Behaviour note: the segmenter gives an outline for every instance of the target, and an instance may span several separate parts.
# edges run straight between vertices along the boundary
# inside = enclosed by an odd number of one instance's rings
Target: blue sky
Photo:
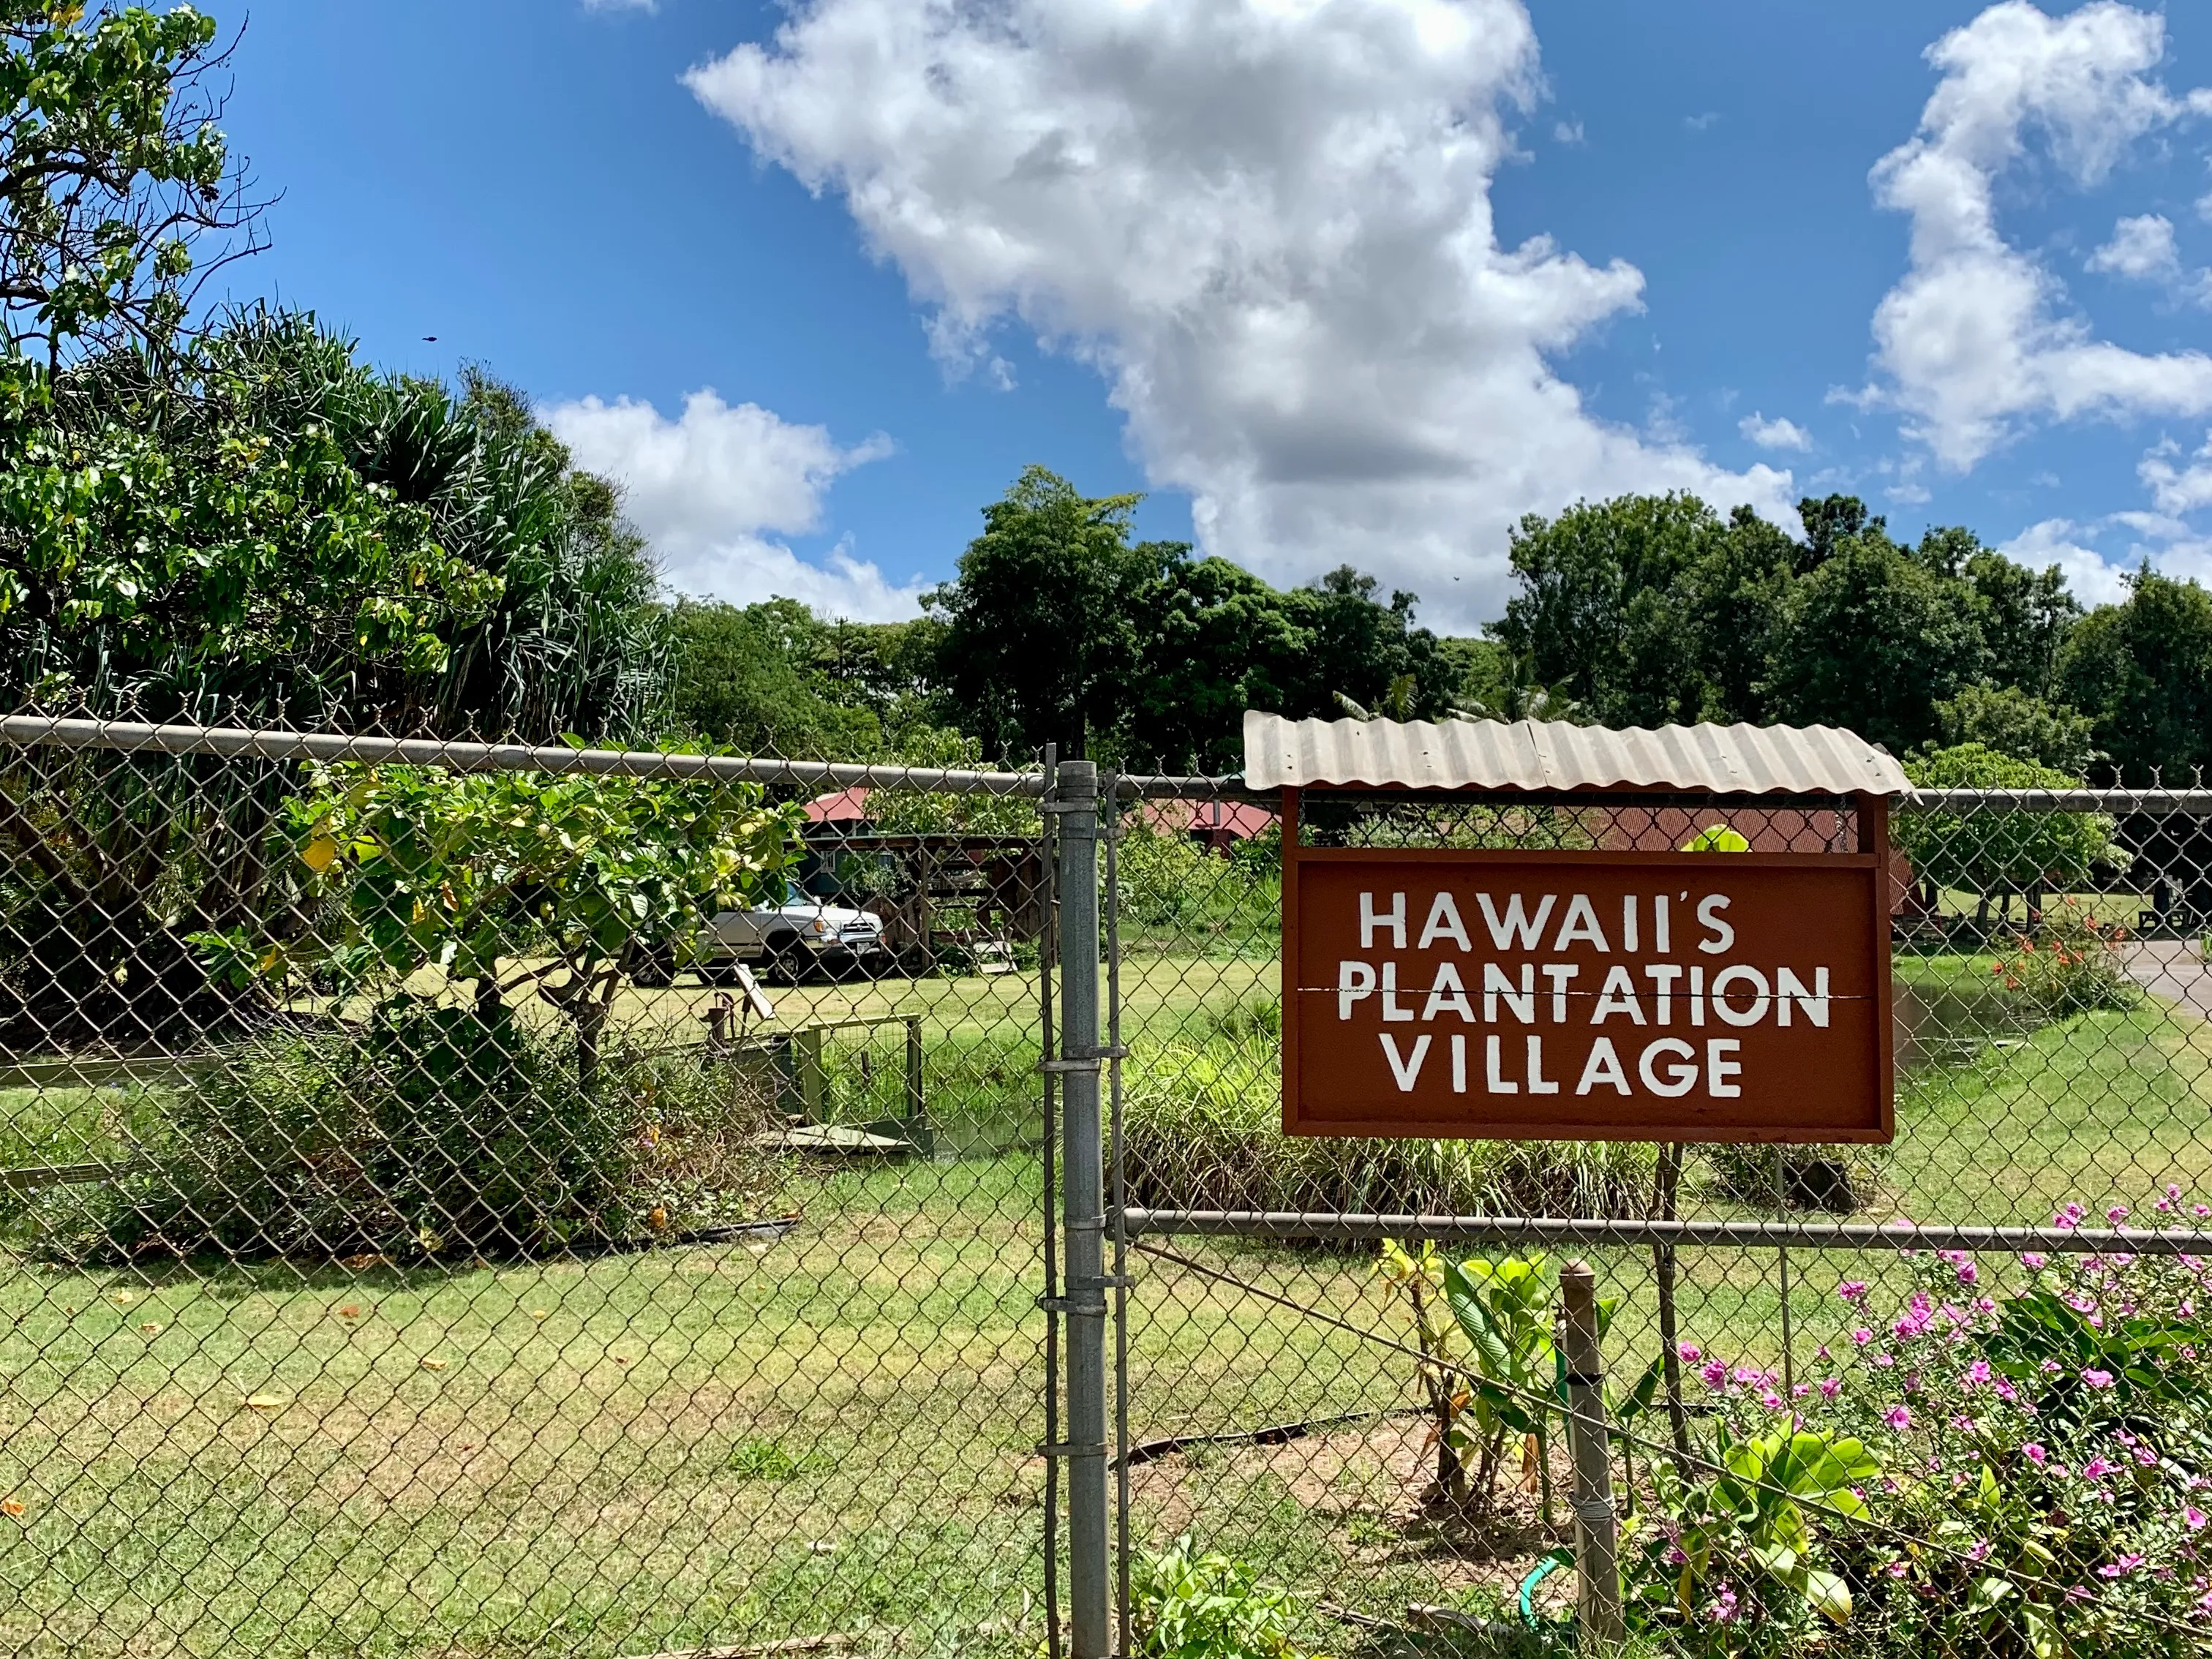
[[[1095,492],[1148,490],[1139,523],[1291,581],[1347,560],[1419,593],[1435,625],[1472,628],[1503,601],[1505,526],[1584,495],[1682,486],[1783,519],[1800,494],[1856,490],[1905,532],[1954,521],[2068,574],[2094,600],[2143,557],[2180,574],[2212,572],[2212,94],[2211,9],[1700,0],[1005,0],[997,28],[907,0],[657,0],[287,1],[250,14],[226,125],[277,204],[271,252],[237,270],[232,289],[314,308],[385,366],[444,375],[472,360],[525,388],[589,464],[620,476],[677,588],[751,599],[781,591],[860,616],[905,614],[920,584],[947,575],[985,504],[1033,460]]]

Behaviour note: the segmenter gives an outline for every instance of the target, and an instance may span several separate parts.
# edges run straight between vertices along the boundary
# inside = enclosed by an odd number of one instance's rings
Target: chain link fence
[[[1562,1264],[1590,1262],[1601,1295],[1623,1579],[1632,1650],[1670,1654],[2157,1654],[2201,1651],[2212,1371],[2202,1251],[2212,1255],[2212,968],[2208,966],[2203,793],[1930,794],[1899,805],[1892,867],[1898,1132],[1887,1147],[1290,1139],[1279,1133],[1279,830],[1272,800],[1226,791],[1123,804],[1117,853],[1118,1169],[1127,1271],[1125,1483],[1135,1643],[1210,1614],[1294,1651],[1572,1652],[1575,1530],[1557,1316]],[[1850,801],[1329,794],[1305,797],[1309,846],[1849,853],[1858,828]],[[1595,993],[1426,999],[1409,978],[1404,1008],[1452,1030],[1589,1021]]]
[[[836,1650],[1032,1654],[1044,1638],[1040,1013],[1046,894],[1036,770],[968,774],[21,720],[0,726],[0,1651],[31,1655],[667,1653]]]
[[[685,1654],[1104,1651],[1091,1618],[1121,1652],[1567,1652],[1574,1532],[1554,1313],[1565,1260],[1596,1270],[1632,1650],[1656,1653],[2169,1654],[2196,1650],[2212,1386],[2197,1249],[2212,1243],[2207,800],[2197,794],[1931,795],[1899,807],[1893,870],[1899,1133],[1887,1148],[1287,1139],[1280,1134],[1279,803],[1206,780],[1102,777],[1103,835],[1054,771],[933,771],[21,720],[0,726],[0,1649],[15,1654]],[[1426,799],[1403,794],[1309,800],[1307,836],[1335,846],[1847,851],[1858,821],[1841,800]]]

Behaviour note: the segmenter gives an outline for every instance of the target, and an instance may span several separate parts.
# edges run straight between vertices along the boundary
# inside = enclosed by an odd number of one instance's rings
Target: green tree
[[[1129,538],[1137,495],[1084,498],[1066,479],[1032,465],[1002,499],[984,509],[985,529],[960,557],[957,580],[930,591],[925,604],[945,627],[936,668],[947,704],[958,725],[999,757],[1024,757],[1053,741],[1069,757],[1085,756],[1097,738],[1112,732],[1127,700],[1139,661],[1138,599],[1171,550],[1155,544],[1132,546]]]
[[[2100,606],[2073,629],[2062,652],[2057,678],[2068,702],[2092,715],[2095,740],[2125,781],[2140,785],[2161,774],[2170,783],[2184,784],[2212,761],[2212,596],[2193,581],[2176,581],[2145,568],[2129,577],[2129,596],[2120,604]]]
[[[2055,565],[2035,572],[1984,549],[1972,553],[1963,561],[1962,574],[1978,599],[1978,620],[1987,648],[1989,675],[1997,686],[2015,688],[2033,698],[2053,698],[2063,647],[2083,611],[2065,587],[2063,574]]]
[[[219,65],[214,21],[185,5],[159,14],[141,6],[84,5],[82,0],[0,0],[0,322],[11,358],[41,356],[51,368],[76,351],[132,342],[159,351],[168,345],[190,305],[195,277],[258,246],[256,211],[233,168],[225,136],[216,124],[222,96],[208,73]]]
[[[287,810],[288,874],[301,888],[300,912],[320,916],[319,927],[274,945],[252,933],[200,933],[191,942],[233,979],[248,982],[305,972],[390,994],[426,967],[475,985],[475,1003],[489,1025],[511,993],[532,990],[568,1019],[576,1036],[579,1079],[591,1086],[616,988],[642,950],[673,945],[681,956],[715,911],[780,896],[800,840],[797,808],[768,806],[757,785],[510,773],[459,774],[428,767],[343,765],[317,768]]]
[[[2030,761],[2079,779],[2099,754],[2094,746],[2090,719],[2065,704],[2047,702],[2012,685],[1996,690],[1981,684],[1963,687],[1956,697],[1936,705],[1942,744],[1947,749],[1973,743],[2014,758]]]
[[[1938,726],[1936,705],[1980,678],[1986,653],[1968,589],[1927,568],[1875,529],[1838,542],[1824,562],[1793,585],[1782,608],[1770,670],[1771,714],[1790,723],[1838,725],[1901,755],[1934,738]]]
[[[1193,560],[1182,554],[1167,560],[1139,601],[1145,629],[1121,740],[1124,751],[1134,765],[1224,774],[1242,765],[1242,714],[1248,708],[1285,712],[1302,706],[1304,672],[1299,662],[1310,639],[1284,594],[1258,576],[1218,556]]]
[[[1414,624],[1417,595],[1399,589],[1383,603],[1376,579],[1345,565],[1284,596],[1286,613],[1302,637],[1297,658],[1279,669],[1290,705],[1277,711],[1299,717],[1341,714],[1340,696],[1374,708],[1393,708],[1415,718],[1441,714],[1456,686],[1454,663],[1438,650],[1435,635]]]
[[[1650,726],[1697,719],[1708,701],[1697,633],[1688,627],[1690,574],[1706,559],[1723,528],[1712,508],[1692,495],[1672,494],[1578,503],[1551,520],[1530,514],[1509,533],[1510,559],[1520,587],[1494,631],[1516,657],[1528,659],[1529,677],[1540,684],[1568,686],[1595,718],[1608,725]]]
[[[672,612],[677,666],[672,708],[678,727],[742,753],[854,760],[878,758],[884,738],[881,722],[872,710],[834,701],[822,664],[834,631],[798,600],[778,599],[745,606],[683,601]]]
[[[2115,821],[2106,815],[2054,812],[1913,812],[1898,819],[1898,839],[1918,876],[1939,887],[1973,892],[1985,908],[1990,896],[2065,890],[2083,884],[2099,864],[2127,864],[2129,856],[2115,844]],[[2066,789],[2076,787],[2077,780],[2068,773],[2000,752],[1977,742],[1927,753],[1906,763],[1906,772],[1917,786],[1929,789]]]

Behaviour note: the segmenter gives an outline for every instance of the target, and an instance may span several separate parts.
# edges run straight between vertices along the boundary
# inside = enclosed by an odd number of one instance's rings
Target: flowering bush
[[[2117,925],[2100,925],[2078,898],[2063,895],[2044,910],[2040,931],[2034,936],[2015,934],[2002,941],[1991,971],[2008,991],[2017,993],[2042,1019],[2059,1019],[2096,1009],[2126,1010],[2139,1001],[2142,991],[2127,974],[2124,954],[2124,930]]]
[[[1714,1430],[1690,1468],[1655,1468],[1650,1513],[1637,1515],[1624,1556],[1630,1602],[1645,1627],[1688,1655],[1984,1653],[1995,1659],[2123,1659],[2191,1651],[2212,1611],[2212,1334],[2204,1316],[2212,1267],[2193,1256],[2025,1255],[2021,1290],[1990,1295],[1981,1265],[1963,1252],[1908,1253],[1912,1284],[1901,1305],[1877,1310],[1872,1287],[1850,1279],[1838,1285],[1849,1332],[1790,1399],[1772,1370],[1683,1349],[1710,1400]],[[1770,1501],[1793,1503],[1804,1525],[1755,1529],[1756,1508],[1728,1494],[1751,1443],[1771,1459],[1786,1446],[1821,1472],[1794,1486],[1771,1468],[1760,1483]],[[2154,1211],[2174,1217],[2183,1199],[2170,1187]],[[2087,1218],[2070,1206],[2054,1222],[2070,1228]]]

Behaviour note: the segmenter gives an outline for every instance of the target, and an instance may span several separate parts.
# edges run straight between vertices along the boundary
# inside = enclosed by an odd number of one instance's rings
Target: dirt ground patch
[[[1364,1605],[1357,1580],[1395,1569],[1417,1568],[1442,1601],[1480,1588],[1509,1600],[1546,1552],[1569,1539],[1569,1466],[1564,1444],[1551,1449],[1554,1524],[1543,1522],[1540,1483],[1534,1471],[1510,1452],[1495,1510],[1479,1516],[1440,1505],[1435,1499],[1436,1452],[1430,1424],[1416,1415],[1393,1416],[1318,1431],[1276,1444],[1203,1443],[1164,1455],[1131,1470],[1132,1507],[1153,1537],[1164,1542],[1189,1532],[1226,1548],[1232,1534],[1290,1504],[1329,1541],[1347,1580],[1341,1598]],[[1538,1592],[1540,1606],[1565,1606],[1571,1598],[1571,1575],[1553,1575]]]

